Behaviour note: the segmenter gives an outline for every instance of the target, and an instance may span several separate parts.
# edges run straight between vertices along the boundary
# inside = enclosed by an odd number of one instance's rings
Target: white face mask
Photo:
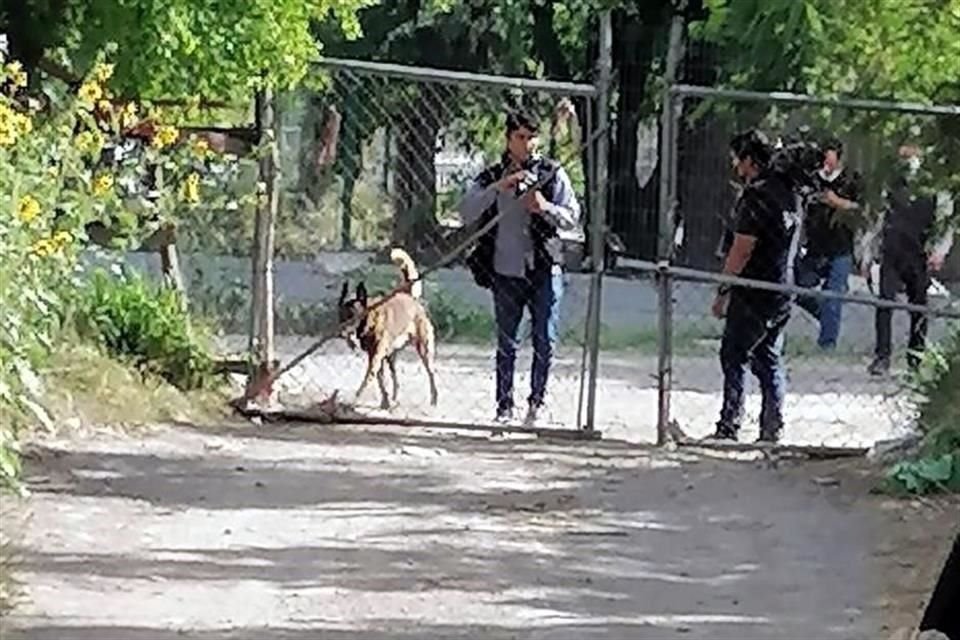
[[[911,174],[915,174],[919,169],[921,165],[921,158],[918,156],[912,156],[907,159],[906,163],[907,167]]]

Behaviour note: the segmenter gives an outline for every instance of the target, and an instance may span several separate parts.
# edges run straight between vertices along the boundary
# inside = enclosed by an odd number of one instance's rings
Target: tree
[[[226,100],[247,98],[252,90],[264,80],[280,88],[294,86],[305,77],[310,62],[316,59],[318,44],[310,27],[317,21],[333,16],[335,24],[350,38],[360,34],[355,12],[374,0],[135,0],[90,2],[86,0],[4,0],[1,12],[3,29],[10,38],[11,55],[23,61],[29,72],[47,60],[71,65],[82,73],[110,41],[117,44],[112,88],[122,95],[143,99],[199,97]],[[67,58],[54,60],[60,49]]]
[[[960,102],[960,0],[870,0],[707,0],[710,16],[695,28],[697,38],[722,48],[723,82],[736,86],[760,90],[788,90],[827,96],[948,104]],[[921,144],[928,145],[933,154],[929,164],[938,185],[960,195],[960,117],[917,117],[880,112],[820,109],[806,114],[815,127],[860,139],[873,159],[871,173],[883,175],[897,144],[909,129],[917,127]]]

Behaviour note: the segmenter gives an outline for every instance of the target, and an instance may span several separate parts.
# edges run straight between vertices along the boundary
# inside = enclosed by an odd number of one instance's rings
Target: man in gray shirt
[[[524,424],[534,425],[543,405],[554,348],[558,338],[559,306],[563,291],[562,244],[558,232],[574,230],[580,226],[580,209],[567,172],[556,163],[537,154],[539,123],[527,113],[510,113],[506,123],[506,149],[499,163],[485,169],[472,183],[459,205],[460,214],[466,224],[478,222],[481,226],[502,212],[499,222],[480,239],[468,262],[478,284],[492,290],[498,336],[496,379],[496,420],[506,422],[513,418],[513,383],[519,326],[525,306],[530,312],[534,353],[528,411]]]

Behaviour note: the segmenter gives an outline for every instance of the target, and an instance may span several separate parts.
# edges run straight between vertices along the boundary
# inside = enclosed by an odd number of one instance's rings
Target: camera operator
[[[954,232],[949,227],[939,239],[934,236],[939,223],[946,220],[952,215],[953,203],[947,192],[937,192],[928,185],[922,167],[922,151],[918,144],[908,141],[898,148],[899,163],[897,174],[886,189],[886,206],[882,223],[881,259],[879,288],[881,298],[893,300],[901,289],[905,289],[908,302],[917,305],[926,305],[928,301],[928,289],[931,283],[930,272],[941,268],[953,244]],[[888,308],[877,308],[875,318],[876,345],[874,358],[867,370],[872,375],[883,375],[890,370],[892,347],[892,310]],[[911,368],[916,367],[925,348],[927,329],[927,316],[922,313],[911,311],[907,361]]]
[[[554,347],[558,338],[560,301],[563,292],[562,245],[557,230],[575,230],[580,224],[580,207],[568,175],[558,164],[536,153],[539,124],[530,114],[518,112],[508,115],[506,123],[506,148],[500,163],[487,168],[474,180],[458,207],[465,224],[477,222],[482,226],[502,211],[500,221],[479,240],[467,263],[477,283],[493,292],[497,332],[496,377],[496,420],[504,423],[513,419],[513,384],[519,327],[525,306],[530,311],[533,348],[531,387],[525,424],[532,427],[543,407]]]
[[[724,378],[722,410],[712,438],[736,441],[742,420],[746,369],[749,364],[761,387],[760,441],[778,442],[783,426],[782,410],[785,391],[785,377],[782,365],[783,332],[790,315],[791,298],[789,294],[737,286],[733,287],[721,286],[712,307],[713,315],[726,318],[719,358]],[[797,196],[793,179],[783,171],[773,170],[773,148],[762,133],[751,129],[734,137],[730,144],[732,167],[745,185],[736,206],[735,233],[724,262],[723,273],[780,284],[787,284],[791,245],[798,230]]]
[[[859,176],[849,172],[842,162],[844,145],[836,138],[823,145],[824,157],[823,165],[816,177],[816,188],[821,196],[808,205],[804,224],[806,241],[795,271],[795,281],[798,286],[814,288],[819,287],[837,293],[846,293],[853,264],[855,220],[853,216],[858,211],[861,188]],[[811,296],[799,296],[797,305],[809,312],[820,324],[818,344],[821,349],[831,350],[836,347],[840,331],[842,302],[834,299],[821,299]]]

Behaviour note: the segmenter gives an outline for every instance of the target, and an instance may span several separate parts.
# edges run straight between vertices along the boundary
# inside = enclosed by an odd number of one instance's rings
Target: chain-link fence
[[[526,418],[528,399],[539,405],[536,426],[572,428],[582,423],[583,356],[590,278],[580,273],[585,264],[585,232],[589,212],[595,88],[590,85],[480,75],[348,60],[327,60],[316,67],[315,88],[278,99],[280,201],[275,226],[274,252],[276,360],[293,364],[273,384],[274,400],[287,410],[311,409],[337,392],[339,402],[352,403],[372,363],[372,374],[352,413],[384,420],[440,421],[455,424],[490,424],[509,404],[510,355],[516,347],[512,416],[500,415],[505,425],[519,426]],[[560,167],[534,157],[523,166],[526,177],[550,202],[519,196],[524,184],[492,184],[521,169],[503,156],[508,142],[506,115],[517,111],[529,116],[520,129],[538,128],[539,152]],[[458,251],[494,211],[498,211],[489,260],[478,259],[477,274],[492,278],[492,286],[484,289],[464,261],[474,248]],[[419,298],[403,291],[375,308],[378,299],[402,283],[402,269],[392,261],[394,249],[402,249],[425,276]],[[317,343],[338,330],[340,338]],[[530,276],[525,282],[502,275]],[[500,275],[489,272],[496,260]],[[502,373],[498,393],[496,370]]]
[[[658,157],[660,198],[659,253],[665,261],[634,264],[643,275],[632,280],[606,278],[604,292],[600,403],[597,418],[606,433],[641,440],[680,434],[696,438],[741,426],[740,440],[754,440],[764,426],[773,432],[782,426],[783,442],[815,446],[866,447],[876,441],[901,435],[914,417],[909,346],[935,342],[959,316],[956,288],[936,271],[956,230],[950,227],[952,130],[960,117],[960,108],[861,101],[837,102],[798,96],[676,86],[670,91],[662,123],[662,144],[646,151]],[[743,189],[729,146],[735,134],[756,127],[780,148],[772,160],[795,168],[793,204],[750,222],[735,206]],[[720,276],[727,257],[737,253],[750,256],[743,277],[788,283],[772,287],[746,281],[731,290],[722,319],[712,312],[719,286],[735,283]],[[815,141],[838,165],[825,168],[817,153],[806,159],[803,148]],[[758,238],[752,254],[733,242],[737,232]],[[639,421],[635,406],[659,407],[659,418]],[[742,416],[737,410],[741,374],[744,380]]]

